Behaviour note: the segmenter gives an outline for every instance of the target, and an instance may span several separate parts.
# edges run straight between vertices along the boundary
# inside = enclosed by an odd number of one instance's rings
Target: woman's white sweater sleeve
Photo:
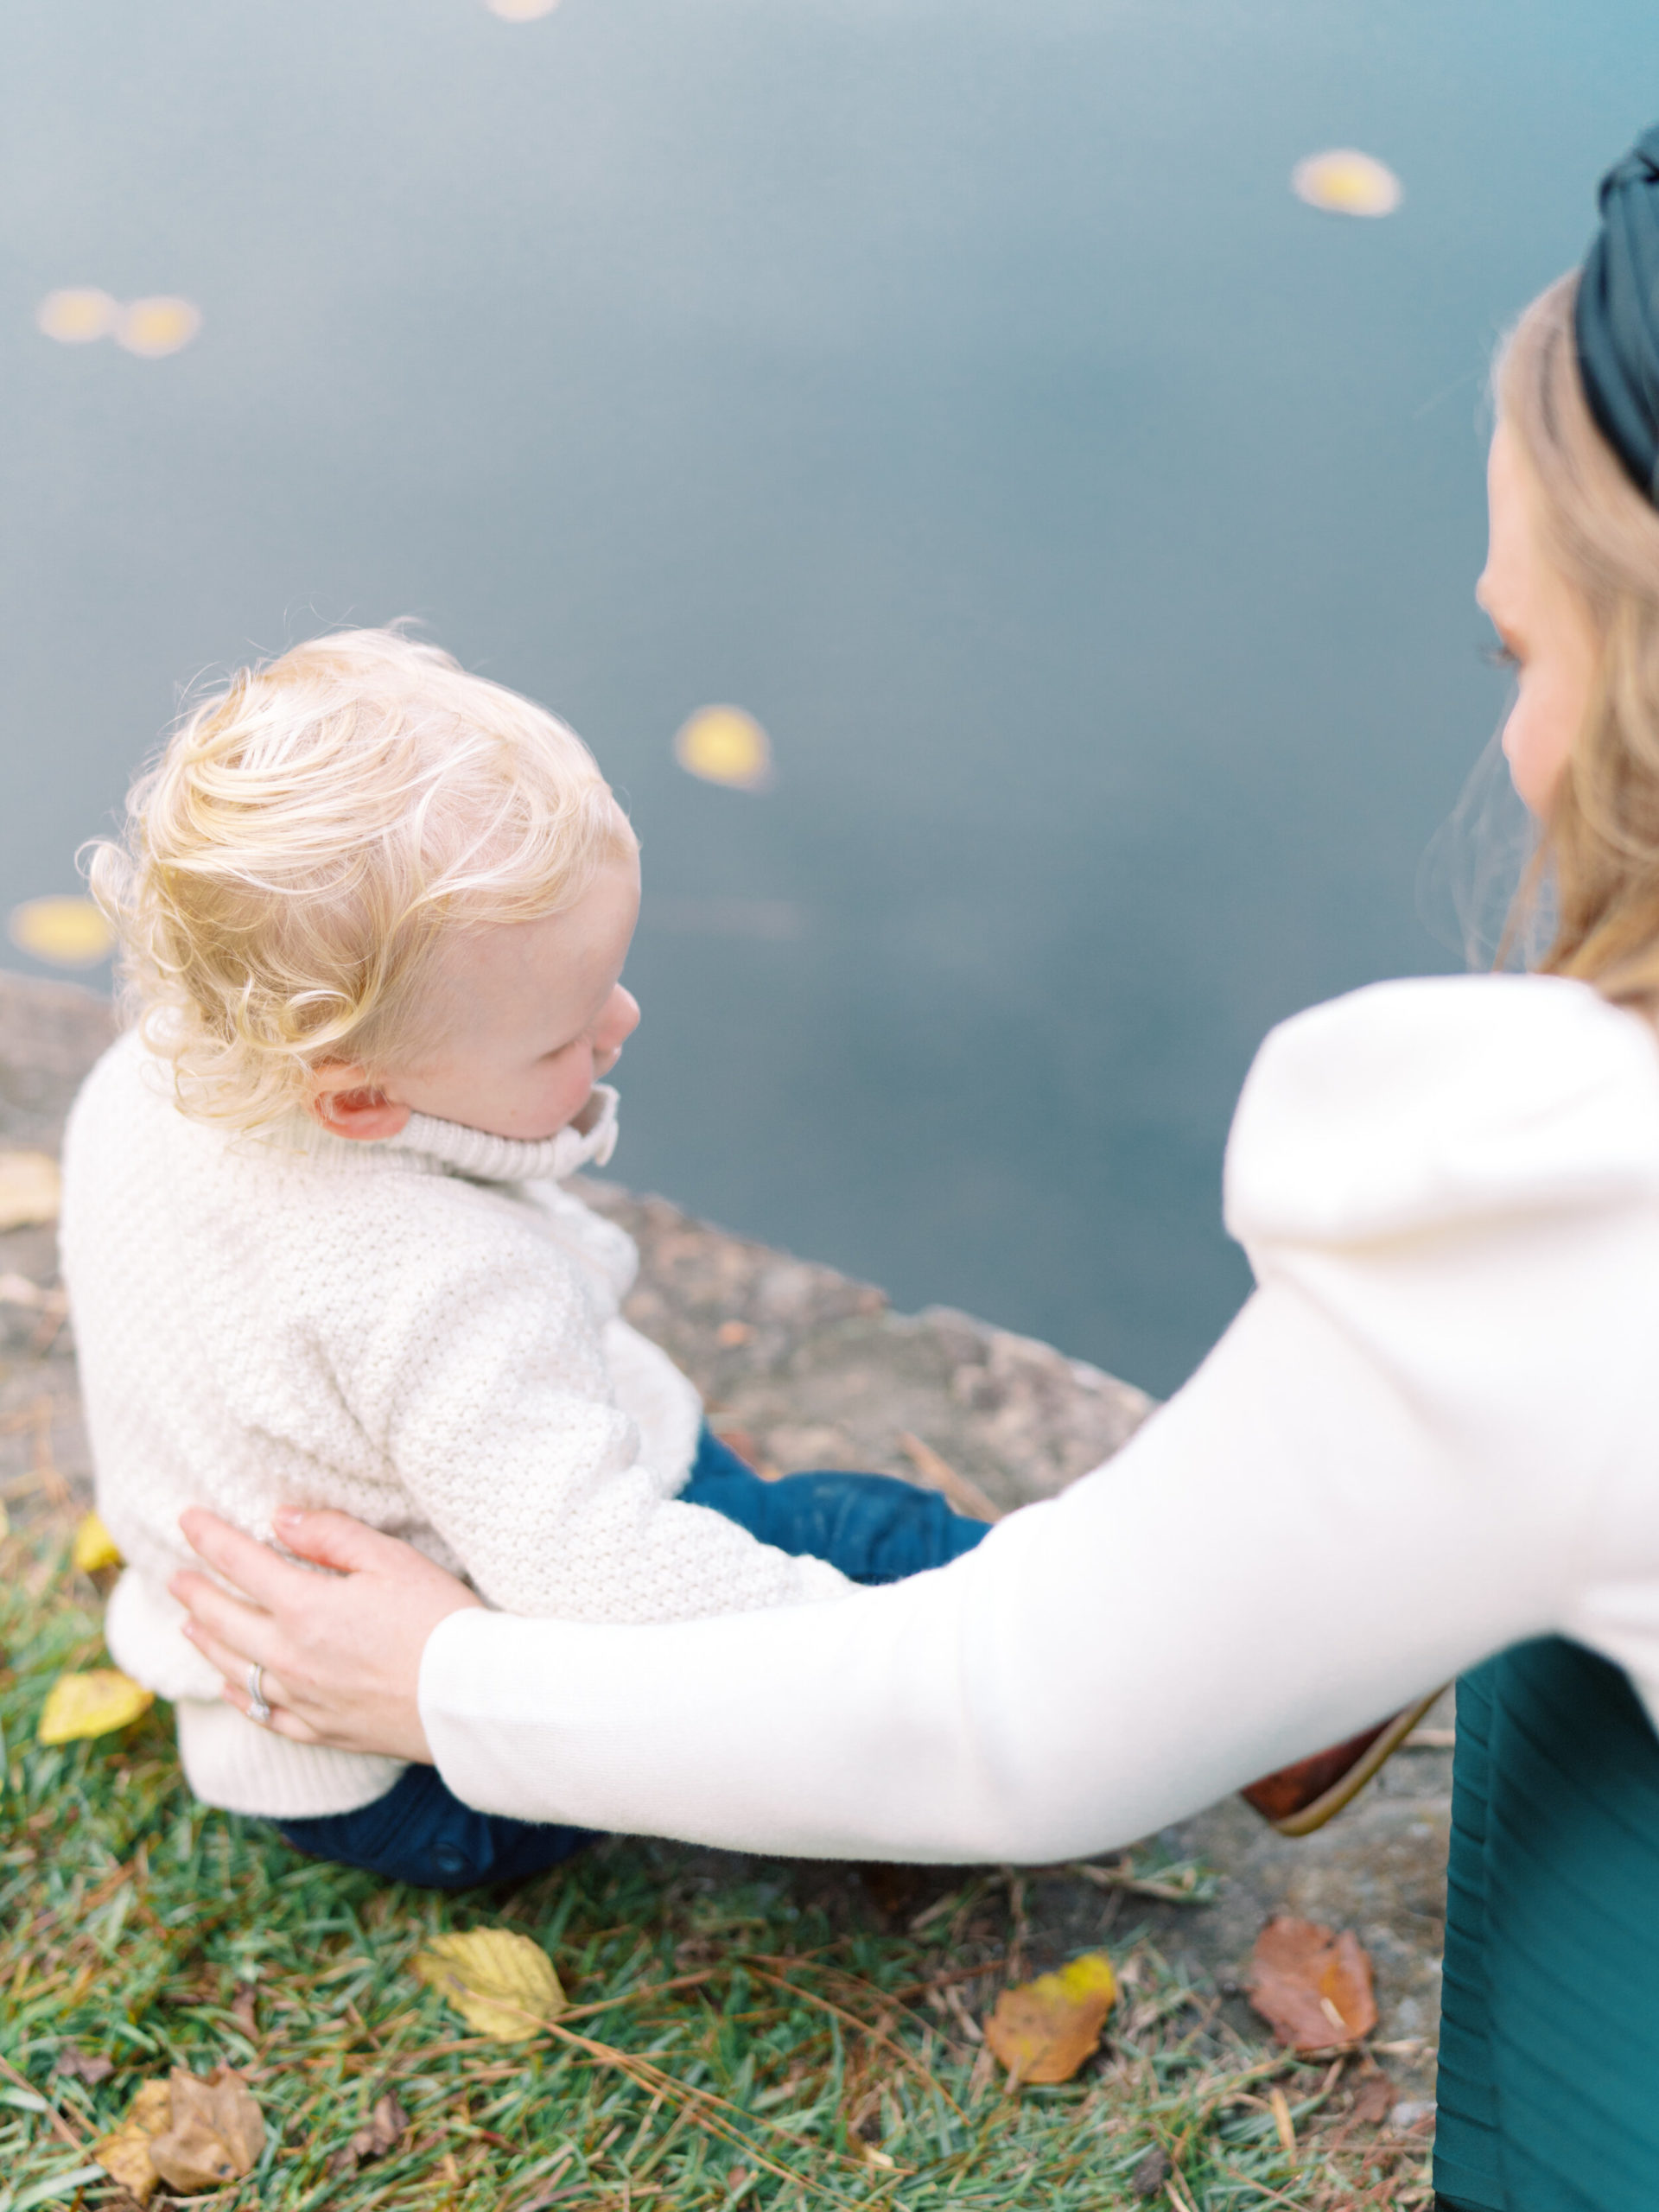
[[[1618,1581],[1659,1647],[1659,1485],[1624,1484],[1622,1469],[1659,1451],[1644,1347],[1659,1299],[1659,1068],[1649,1033],[1571,985],[1523,1001],[1491,981],[1388,987],[1305,1018],[1266,1050],[1235,1128],[1229,1212],[1249,1246],[1262,1286],[1201,1370],[1116,1458],[1056,1500],[1022,1510],[951,1567],[831,1605],[628,1630],[458,1612],[430,1638],[422,1670],[421,1707],[435,1760],[457,1794],[489,1810],[791,1854],[1042,1862],[1127,1840],[1357,1730],[1509,1642],[1592,1618],[1586,1594]]]
[[[1116,1459],[1056,1500],[1021,1510],[952,1567],[826,1607],[620,1632],[456,1613],[431,1638],[423,1671],[422,1710],[437,1763],[456,1794],[489,1810],[789,1854],[1039,1862],[1100,1849],[1138,1835],[1387,1713],[1488,1649],[1548,1625],[1560,1600],[1564,1552],[1497,1511],[1493,1486],[1449,1479],[1446,1456],[1341,1338],[1288,1288],[1257,1294],[1199,1375]]]

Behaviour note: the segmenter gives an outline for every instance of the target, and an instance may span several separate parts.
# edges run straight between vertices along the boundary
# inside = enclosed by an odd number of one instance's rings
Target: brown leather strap
[[[1308,1834],[1323,1826],[1366,1785],[1443,1694],[1443,1685],[1372,1729],[1260,1779],[1240,1792],[1281,1834],[1295,1837]]]

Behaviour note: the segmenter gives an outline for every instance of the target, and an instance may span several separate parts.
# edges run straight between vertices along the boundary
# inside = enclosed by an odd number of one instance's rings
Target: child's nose
[[[638,1027],[640,1020],[640,1008],[631,993],[619,984],[614,990],[607,1008],[598,1041],[604,1051],[618,1052]]]

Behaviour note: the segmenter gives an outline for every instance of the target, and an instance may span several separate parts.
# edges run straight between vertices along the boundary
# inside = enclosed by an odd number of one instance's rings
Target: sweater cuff
[[[404,1770],[404,1761],[346,1752],[270,1734],[225,1701],[180,1700],[175,1708],[181,1762],[191,1789],[204,1802],[232,1813],[280,1820],[321,1817],[357,1809],[387,1794]]]
[[[427,1640],[421,1661],[417,1694],[423,1729],[439,1776],[453,1794],[474,1809],[537,1822],[555,1821],[560,1815],[549,1808],[547,1777],[527,1770],[522,1728],[508,1758],[503,1758],[499,1694],[502,1684],[519,1680],[527,1655],[518,1649],[530,1629],[537,1644],[557,1643],[560,1624],[545,1618],[531,1623],[522,1618],[475,1606],[461,1608],[441,1621]]]

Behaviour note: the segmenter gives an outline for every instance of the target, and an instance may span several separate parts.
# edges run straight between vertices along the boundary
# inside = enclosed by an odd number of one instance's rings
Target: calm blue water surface
[[[626,1062],[624,1178],[884,1283],[901,1303],[956,1302],[1168,1389],[1224,1325],[1247,1281],[1218,1224],[1220,1154],[1235,1090],[1263,1030],[1289,1011],[1376,976],[1457,964],[1417,917],[1415,869],[1502,705],[1469,590],[1481,557],[1483,367],[1506,319],[1585,246],[1595,177],[1659,105],[1659,10],[1612,0],[568,0],[547,20],[514,27],[468,0],[11,0],[0,35],[2,903],[73,887],[75,844],[103,824],[191,675],[338,622],[414,613],[465,661],[557,707],[590,741],[643,830],[649,895],[632,971],[647,1019]],[[170,360],[53,345],[31,323],[41,296],[74,283],[200,302],[202,336]],[[739,701],[771,729],[779,772],[761,797],[696,785],[671,760],[673,729],[709,700]],[[1370,224],[1314,214],[1287,189],[1297,158],[1333,143],[1368,149],[1404,179],[1401,213]]]

